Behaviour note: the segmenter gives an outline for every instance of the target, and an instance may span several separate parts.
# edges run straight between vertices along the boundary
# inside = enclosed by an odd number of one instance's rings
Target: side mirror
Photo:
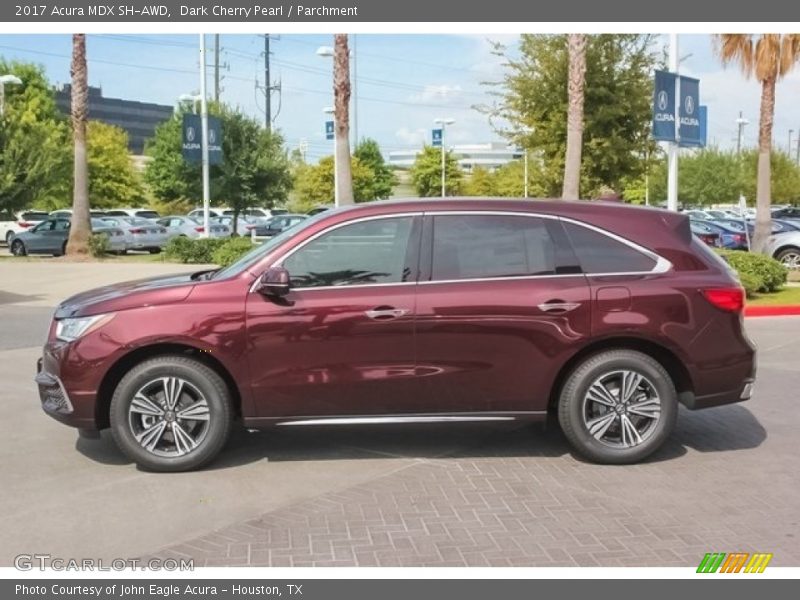
[[[290,277],[289,273],[285,268],[278,266],[270,267],[270,268],[262,274],[257,291],[263,295],[280,298],[286,296],[290,291]]]

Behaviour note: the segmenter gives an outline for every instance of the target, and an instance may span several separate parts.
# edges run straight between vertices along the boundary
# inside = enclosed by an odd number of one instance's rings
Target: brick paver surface
[[[323,494],[161,550],[156,556],[192,557],[201,566],[696,566],[705,552],[761,551],[774,553],[773,565],[800,565],[800,479],[797,475],[800,373],[796,367],[798,342],[791,347],[776,338],[764,336],[756,400],[747,403],[697,412],[682,410],[677,428],[667,446],[645,464],[617,467],[592,465],[575,458],[557,427],[543,432],[532,426],[493,427],[487,436],[476,436],[476,444],[445,456],[422,456],[397,471],[339,491]],[[403,435],[411,443],[438,431],[433,428],[371,430],[373,435],[385,435],[389,449],[402,448]],[[353,444],[361,434],[352,432]]]

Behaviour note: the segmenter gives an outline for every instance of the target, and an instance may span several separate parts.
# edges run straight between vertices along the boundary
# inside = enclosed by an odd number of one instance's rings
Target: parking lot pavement
[[[596,466],[575,458],[559,430],[509,424],[441,426],[281,429],[263,433],[238,432],[220,459],[204,472],[164,475],[141,472],[118,452],[107,433],[99,440],[85,440],[41,413],[33,380],[34,363],[58,294],[67,295],[94,284],[181,269],[176,265],[116,265],[116,269],[100,273],[83,264],[61,264],[59,273],[41,271],[11,274],[24,288],[3,286],[0,296],[0,511],[0,566],[10,565],[17,553],[47,553],[65,558],[102,557],[191,556],[198,565],[615,565],[697,565],[705,552],[759,551],[775,553],[772,565],[800,565],[800,529],[797,505],[800,483],[796,473],[799,415],[796,390],[800,389],[800,318],[749,319],[747,328],[759,345],[759,376],[753,401],[699,412],[682,411],[676,431],[668,445],[645,464],[620,467]],[[13,269],[0,260],[0,282]]]

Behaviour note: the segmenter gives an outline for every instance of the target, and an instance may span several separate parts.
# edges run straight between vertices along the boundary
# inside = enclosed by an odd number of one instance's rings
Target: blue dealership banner
[[[325,122],[325,128],[326,140],[334,140],[335,135],[334,126],[334,121],[330,120]]]
[[[675,141],[675,83],[676,75],[670,72],[656,70],[655,75],[655,84],[653,104],[653,138],[658,141]]]
[[[432,130],[432,146],[437,147],[441,147],[442,145],[443,130],[440,128]]]
[[[200,115],[189,113],[183,115],[182,144],[183,157],[185,161],[198,163],[202,162],[202,125]],[[208,136],[209,164],[213,165],[221,163],[223,159],[221,122],[217,117],[208,116]]]
[[[699,97],[699,80],[692,78],[680,76],[680,95],[681,99],[679,107],[679,115],[680,119],[679,132],[679,141],[681,145],[696,146],[702,145]]]

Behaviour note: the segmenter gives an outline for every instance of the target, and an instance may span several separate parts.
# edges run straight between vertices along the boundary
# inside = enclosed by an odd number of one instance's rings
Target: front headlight
[[[81,337],[89,331],[98,327],[105,323],[113,317],[113,314],[103,314],[85,317],[73,318],[66,318],[57,321],[56,328],[56,338],[62,341],[71,342]]]

